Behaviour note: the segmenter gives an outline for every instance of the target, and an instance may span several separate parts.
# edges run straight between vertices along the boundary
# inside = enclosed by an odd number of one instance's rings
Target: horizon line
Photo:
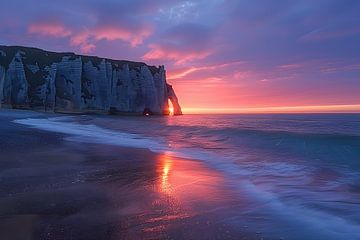
[[[205,108],[199,107],[183,107],[182,110],[185,114],[229,114],[252,113],[259,113],[257,114],[266,113],[360,113],[360,104],[355,104],[351,105],[322,105],[300,106],[285,106],[267,107],[231,108],[213,108],[203,107]]]

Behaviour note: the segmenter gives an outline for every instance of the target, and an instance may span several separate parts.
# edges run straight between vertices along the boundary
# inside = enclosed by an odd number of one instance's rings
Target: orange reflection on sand
[[[227,192],[223,186],[223,178],[217,173],[203,166],[200,162],[173,157],[171,152],[163,154],[159,154],[157,158],[157,168],[156,166],[157,179],[155,186],[156,195],[151,204],[156,211],[144,216],[149,217],[144,220],[145,224],[142,230],[147,239],[158,239],[160,235],[172,230],[174,226],[179,226],[180,223],[184,224],[191,223],[191,219],[202,214],[218,210],[217,206],[226,205],[228,198]]]
[[[157,188],[159,192],[173,198],[175,198],[179,201],[185,202],[189,200],[198,200],[205,199],[207,200],[217,198],[218,191],[223,178],[213,171],[205,167],[200,163],[196,161],[180,159],[172,157],[170,153],[159,155],[157,164],[158,180]]]
[[[160,188],[162,192],[167,193],[169,194],[171,191],[171,186],[169,182],[169,173],[171,169],[173,163],[171,157],[166,154],[162,155],[161,156],[161,161],[160,166],[162,170],[161,181]]]

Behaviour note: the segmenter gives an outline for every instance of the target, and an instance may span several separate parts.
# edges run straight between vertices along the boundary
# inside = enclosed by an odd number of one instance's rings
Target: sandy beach
[[[252,239],[261,238],[254,233],[246,233],[246,226],[242,229],[234,229],[224,223],[222,215],[226,215],[227,209],[232,207],[228,191],[222,187],[222,176],[195,161],[174,158],[163,154],[157,154],[145,149],[120,147],[101,144],[88,144],[65,141],[62,134],[47,132],[20,125],[11,121],[19,117],[45,117],[45,114],[19,111],[0,111],[1,140],[0,145],[0,234],[2,239],[165,239],[237,239],[240,235]]]

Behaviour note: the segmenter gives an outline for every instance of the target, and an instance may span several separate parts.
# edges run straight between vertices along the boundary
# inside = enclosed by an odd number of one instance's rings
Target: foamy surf
[[[103,128],[92,124],[81,124],[71,121],[75,119],[70,116],[63,117],[45,118],[44,119],[36,118],[18,119],[13,121],[16,123],[29,126],[37,129],[70,135],[64,138],[67,140],[88,143],[106,144],[126,147],[145,148],[157,153],[165,153],[175,157],[190,159],[205,160],[214,156],[203,150],[194,148],[180,149],[171,148],[171,145],[166,143],[166,140],[159,138],[155,139],[155,137],[151,138],[136,134],[121,132]]]
[[[160,151],[167,151],[166,146],[159,143],[150,139],[142,137],[136,134],[117,132],[102,128],[92,124],[78,124],[73,122],[65,121],[63,120],[71,120],[70,116],[65,118],[59,117],[54,118],[40,119],[31,118],[14,120],[15,124],[16,123],[25,125],[42,130],[59,133],[71,135],[65,139],[69,140],[82,142],[89,143],[95,143],[115,145],[127,147],[144,148],[148,148],[153,151],[159,152]]]

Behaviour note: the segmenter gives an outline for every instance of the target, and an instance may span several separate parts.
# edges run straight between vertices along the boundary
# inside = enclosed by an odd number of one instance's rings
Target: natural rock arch
[[[174,91],[172,86],[168,84],[167,85],[167,97],[166,101],[170,100],[173,106],[174,111],[174,115],[182,115],[182,111],[180,105],[178,101],[178,99]],[[168,103],[166,103],[167,106],[166,113],[164,114],[168,115],[170,114],[169,110]]]

